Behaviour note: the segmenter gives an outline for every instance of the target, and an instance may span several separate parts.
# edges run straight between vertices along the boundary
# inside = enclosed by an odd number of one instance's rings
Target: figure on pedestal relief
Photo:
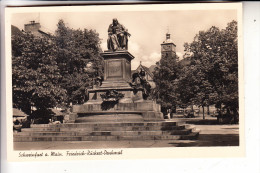
[[[107,44],[108,50],[116,51],[119,50],[127,50],[128,48],[128,35],[129,37],[131,36],[127,29],[121,24],[120,24],[116,18],[114,19],[112,25],[111,23],[108,29],[108,37]]]
[[[134,73],[133,72],[132,78],[132,82],[129,83],[131,87],[133,87],[136,91],[136,89],[141,88],[143,89],[143,98],[146,99],[147,99],[147,98],[150,94],[151,90],[151,86],[147,80],[145,79],[145,75],[146,75],[144,70],[142,68],[138,74],[138,72]]]

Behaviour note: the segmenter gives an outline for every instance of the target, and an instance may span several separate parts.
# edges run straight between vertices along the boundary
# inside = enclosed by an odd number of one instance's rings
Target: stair
[[[129,122],[140,122],[144,121],[141,112],[140,114],[136,113],[116,113],[100,114],[102,113],[96,114],[93,113],[89,115],[84,114],[82,115],[80,114],[78,118],[75,121],[75,123],[95,122]]]
[[[182,122],[168,121],[156,122],[98,122],[71,123],[63,124],[37,124],[31,125],[31,128],[24,128],[18,133],[14,133],[14,142],[23,142],[46,141],[108,141],[131,140],[192,140],[197,139],[199,133],[193,125],[187,125]]]

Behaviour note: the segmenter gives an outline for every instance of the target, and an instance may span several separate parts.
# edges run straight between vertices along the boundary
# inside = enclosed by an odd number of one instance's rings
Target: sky
[[[11,19],[11,24],[18,27],[20,29],[24,29],[24,24],[26,24],[33,20],[40,23],[43,30],[54,33],[57,27],[57,24],[60,19],[63,19],[66,25],[71,28],[78,29],[94,29],[98,33],[102,41],[101,45],[102,51],[107,50],[107,39],[108,37],[107,32],[109,24],[111,24],[113,18],[117,18],[120,24],[124,25],[128,30],[131,35],[128,45],[128,51],[136,57],[132,62],[132,69],[136,69],[141,61],[143,65],[149,67],[161,59],[161,44],[166,38],[167,31],[171,34],[171,38],[176,46],[176,52],[181,60],[184,53],[184,48],[183,46],[185,42],[191,43],[194,37],[202,30],[206,30],[213,26],[220,27],[218,28],[223,29],[228,25],[226,24],[233,20],[237,20],[237,14],[236,10],[206,10],[179,10],[145,11],[96,11],[76,12],[78,11],[70,12],[39,12],[13,13]]]

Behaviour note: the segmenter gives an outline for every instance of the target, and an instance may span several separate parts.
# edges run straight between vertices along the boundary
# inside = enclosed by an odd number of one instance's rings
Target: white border
[[[67,162],[52,162],[51,165],[53,165],[52,169],[47,168],[50,163],[36,163],[32,165],[30,163],[16,164],[8,165],[16,167],[16,171],[30,165],[30,169],[22,169],[28,172],[42,172],[48,170],[52,172],[59,171],[72,170],[73,166],[78,166],[73,168],[74,172],[78,172],[84,168],[96,172],[96,168],[101,168],[106,167],[103,171],[110,172],[124,171],[125,172],[132,172],[136,167],[141,172],[146,172],[148,168],[150,172],[166,171],[162,168],[173,171],[173,170],[177,171],[186,170],[186,172],[217,172],[222,171],[226,172],[230,171],[235,172],[243,172],[247,171],[254,172],[259,172],[259,105],[259,40],[256,39],[259,38],[259,16],[256,15],[259,9],[259,4],[255,3],[247,3],[245,6],[245,33],[244,32],[245,40],[245,72],[246,106],[246,115],[250,115],[250,117],[246,117],[246,135],[247,157],[236,159],[187,159],[162,160],[134,161],[129,162],[124,161],[110,162],[103,161],[99,162],[88,161],[88,162],[80,161],[82,162],[73,162],[68,165]],[[37,165],[42,165],[41,169],[32,169],[37,167]],[[256,99],[250,101],[249,99],[256,96]],[[82,166],[83,163],[89,163],[85,166]],[[253,23],[254,18],[257,22]],[[10,170],[14,172],[14,169],[8,169]],[[134,167],[130,166],[134,164]],[[125,169],[124,166],[128,166]]]

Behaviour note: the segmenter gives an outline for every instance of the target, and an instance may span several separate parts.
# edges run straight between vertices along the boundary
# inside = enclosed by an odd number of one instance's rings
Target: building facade
[[[34,36],[39,37],[51,37],[51,34],[43,29],[40,24],[40,23],[34,21],[30,21],[30,23],[29,24],[25,24],[24,26],[24,30],[25,32],[29,32],[33,34]]]

